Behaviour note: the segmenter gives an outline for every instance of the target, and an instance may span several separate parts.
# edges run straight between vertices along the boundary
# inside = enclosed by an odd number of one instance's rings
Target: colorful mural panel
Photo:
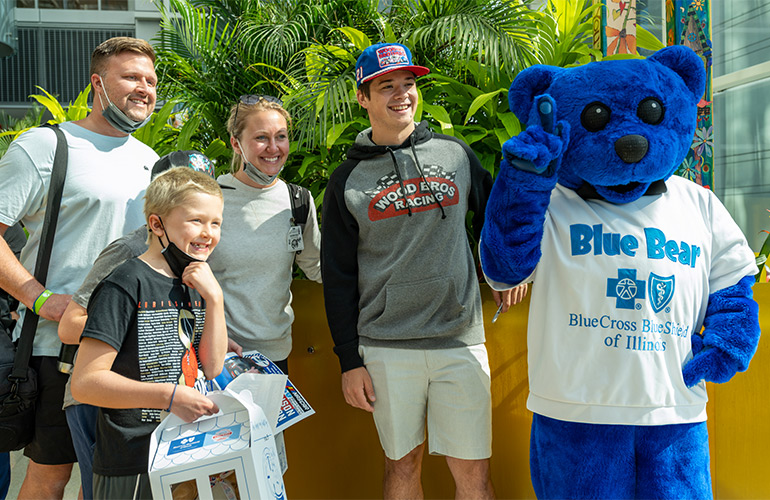
[[[712,79],[712,57],[710,0],[666,0],[666,28],[668,45],[680,44],[688,46],[701,56],[707,72],[706,90],[699,104],[697,126],[691,149],[676,174],[689,179],[703,186],[713,190],[713,130],[712,107],[713,98]]]
[[[594,47],[602,50],[603,55],[626,54],[636,54],[636,0],[623,1],[619,0],[594,0],[594,4],[603,3],[603,9],[597,10],[594,19]]]

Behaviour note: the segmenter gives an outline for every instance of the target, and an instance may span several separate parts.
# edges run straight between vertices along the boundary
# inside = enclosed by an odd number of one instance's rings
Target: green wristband
[[[33,303],[32,312],[38,315],[41,309],[45,303],[53,294],[49,289],[45,289],[38,297]]]

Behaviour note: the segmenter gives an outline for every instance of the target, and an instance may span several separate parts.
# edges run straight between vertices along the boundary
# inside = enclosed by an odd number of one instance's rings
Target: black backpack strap
[[[37,257],[35,271],[35,277],[44,287],[47,277],[52,247],[55,234],[68,162],[68,150],[65,136],[58,126],[46,124],[42,126],[52,128],[57,138],[57,142],[46,206],[46,210]],[[20,381],[26,380],[29,361],[31,354],[39,316],[27,308],[16,353],[12,372],[8,379]]]
[[[292,224],[301,226],[303,231],[309,215],[310,209],[310,202],[311,198],[310,193],[307,189],[298,185],[291,183],[287,183],[290,195],[291,208],[292,212]]]
[[[286,182],[290,196],[290,202],[292,214],[291,223],[294,226],[300,226],[302,232],[304,232],[305,227],[309,215],[311,198],[310,192],[305,188],[295,184]],[[302,250],[297,250],[294,254],[299,255]]]

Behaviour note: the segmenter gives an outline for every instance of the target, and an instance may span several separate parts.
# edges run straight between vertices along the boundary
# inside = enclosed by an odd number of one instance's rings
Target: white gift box
[[[286,498],[280,463],[271,425],[260,406],[254,403],[249,391],[237,392],[228,388],[222,391],[207,394],[221,408],[218,414],[189,423],[172,414],[165,418],[151,436],[149,460],[149,475],[154,499],[172,499],[172,486],[194,480],[196,487],[199,500],[214,500],[213,492],[221,492],[222,486],[216,480],[231,471],[230,482],[240,499],[282,500]]]

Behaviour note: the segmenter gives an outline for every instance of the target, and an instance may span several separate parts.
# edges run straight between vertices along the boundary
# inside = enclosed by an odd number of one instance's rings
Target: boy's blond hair
[[[240,140],[244,129],[250,116],[260,112],[269,111],[276,111],[286,120],[288,128],[291,128],[292,121],[289,113],[281,104],[260,98],[255,104],[246,104],[240,101],[231,107],[227,123],[227,130],[230,136]],[[240,170],[243,163],[242,155],[234,151],[231,162],[231,173],[235,174]]]
[[[190,195],[197,193],[208,194],[223,199],[221,188],[215,179],[208,175],[188,167],[175,167],[165,171],[153,179],[146,191],[144,198],[144,213],[148,228],[148,244],[152,232],[149,228],[149,217],[154,214],[162,217],[168,214],[171,210],[184,203]]]

